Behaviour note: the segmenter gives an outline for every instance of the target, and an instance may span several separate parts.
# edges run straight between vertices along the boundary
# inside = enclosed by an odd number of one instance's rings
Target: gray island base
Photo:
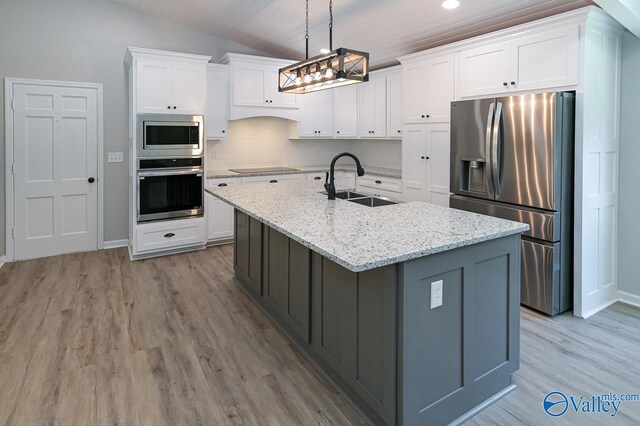
[[[235,278],[311,361],[350,401],[372,423],[378,425],[442,425],[462,422],[515,388],[510,377],[519,367],[520,234],[527,226],[507,221],[495,222],[494,237],[475,238],[467,233],[465,243],[451,245],[445,238],[454,231],[442,231],[437,243],[456,247],[417,257],[416,247],[407,247],[413,254],[401,256],[407,260],[390,263],[378,258],[379,266],[366,269],[357,265],[339,264],[340,252],[321,253],[321,239],[305,240],[291,232],[301,227],[300,218],[275,213],[263,204],[252,213],[252,206],[241,201],[248,195],[225,190],[210,192],[235,206],[235,236],[234,259]],[[298,199],[288,201],[287,211],[295,210],[297,204],[308,208],[316,203],[349,203],[343,200],[328,201],[301,190]],[[431,309],[432,284],[442,280],[442,305]],[[358,213],[375,223],[375,211],[399,206],[375,208],[360,206]],[[265,187],[261,192],[270,202],[275,210],[279,191]],[[471,221],[484,219],[462,214]],[[295,227],[288,227],[287,219],[295,221]],[[346,204],[336,204],[335,214]],[[440,207],[442,215],[453,214]],[[359,239],[354,244],[370,244]]]

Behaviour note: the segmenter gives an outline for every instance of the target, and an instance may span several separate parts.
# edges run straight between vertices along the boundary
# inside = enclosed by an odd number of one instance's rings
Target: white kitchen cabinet
[[[228,130],[228,109],[229,87],[229,70],[227,65],[209,64],[207,70],[207,96],[205,112],[205,134],[207,139],[226,139]]]
[[[334,106],[333,110],[334,124],[334,137],[341,138],[353,139],[358,137],[359,97],[358,85],[351,85],[330,90],[334,91]]]
[[[508,90],[510,69],[510,41],[503,41],[487,45],[473,48],[463,51],[458,54],[458,90],[460,98],[487,95],[501,93]]]
[[[206,61],[173,60],[162,57],[154,58],[149,56],[137,59],[136,87],[136,101],[138,113],[191,114],[198,115],[204,113],[204,104],[206,93]]]
[[[288,93],[280,93],[278,89],[278,78],[280,66],[286,66],[286,61],[247,55],[227,54],[223,60],[224,63],[229,63],[232,77],[231,94],[231,101],[234,106],[245,107],[256,107],[268,109],[279,108],[279,109],[298,108],[297,101],[297,95]]]
[[[205,213],[207,220],[207,242],[212,243],[227,241],[234,237],[234,207],[210,194],[205,193]],[[240,178],[221,178],[219,179],[208,179],[206,183],[207,187],[222,187],[242,184]]]
[[[579,25],[568,25],[568,26],[535,32],[515,38],[465,50],[458,54],[459,69],[458,76],[458,89],[460,98],[488,95],[498,95],[518,91],[544,90],[562,87],[578,85],[579,43]]]
[[[574,85],[578,83],[579,28],[576,24],[571,26],[554,29],[517,38],[511,41],[511,65],[509,87],[513,90],[533,90]]]
[[[402,187],[404,201],[419,201],[428,202],[445,206],[449,205],[450,147],[449,125],[445,123],[439,124],[413,125],[406,126],[403,138],[403,168]]]
[[[298,136],[301,138],[333,138],[334,116],[334,90],[325,90],[301,95],[299,99],[300,109],[300,120],[298,130]]]
[[[404,86],[403,94],[404,114],[403,120],[406,124],[449,122],[450,118],[450,104],[454,99],[455,75],[455,59],[453,54],[430,57],[414,61],[410,61],[402,66]]]
[[[363,177],[357,177],[357,191],[358,191],[368,194],[390,198],[396,200],[402,200],[402,183],[401,179],[389,177],[385,177],[365,174]]]
[[[386,111],[387,107],[386,90],[386,78],[373,78],[368,82],[360,85],[360,129],[359,133],[361,138],[386,138]]]
[[[242,184],[261,183],[267,183],[276,184],[285,181],[297,180],[301,180],[305,179],[305,175],[301,173],[300,174],[296,173],[296,174],[271,175],[257,176],[250,176],[242,178]]]
[[[386,112],[387,116],[386,121],[387,126],[386,133],[388,139],[398,139],[402,138],[403,118],[403,83],[402,74],[400,69],[387,77],[386,86],[387,93],[386,94],[387,103]]]

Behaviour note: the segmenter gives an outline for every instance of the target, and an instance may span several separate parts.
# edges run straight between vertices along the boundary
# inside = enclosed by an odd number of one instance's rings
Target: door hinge
[[[15,239],[15,228],[12,227],[11,233],[12,239]]]
[[[15,166],[13,162],[11,166],[11,171],[12,175],[15,175]]]
[[[12,98],[11,101],[11,110],[12,110],[16,109],[14,107],[14,98]]]

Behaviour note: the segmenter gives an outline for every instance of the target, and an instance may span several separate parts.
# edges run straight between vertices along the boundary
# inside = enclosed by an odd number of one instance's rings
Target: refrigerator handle
[[[499,177],[499,163],[498,159],[499,149],[499,135],[502,118],[502,109],[503,105],[501,102],[497,102],[494,124],[492,131],[493,133],[491,143],[491,163],[492,161],[491,170],[492,182],[495,194],[500,196],[501,188]]]
[[[493,102],[489,105],[489,109],[487,119],[486,136],[485,140],[486,154],[485,158],[488,159],[491,172],[492,179],[493,181],[492,151],[492,141],[491,143],[492,137],[492,133],[493,123],[495,108],[495,103]],[[489,190],[487,191],[490,193],[493,191]]]

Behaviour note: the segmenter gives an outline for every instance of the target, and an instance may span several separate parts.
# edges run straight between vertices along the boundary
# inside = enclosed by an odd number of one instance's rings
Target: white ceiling
[[[461,0],[461,7],[448,11],[441,7],[442,0],[334,0],[334,47],[344,47],[370,52],[371,67],[375,69],[394,64],[399,56],[500,29],[592,4],[591,0]],[[121,4],[231,40],[271,56],[297,60],[304,58],[304,30],[305,0],[115,0]],[[318,54],[320,48],[328,47],[328,0],[310,0],[310,57]]]

